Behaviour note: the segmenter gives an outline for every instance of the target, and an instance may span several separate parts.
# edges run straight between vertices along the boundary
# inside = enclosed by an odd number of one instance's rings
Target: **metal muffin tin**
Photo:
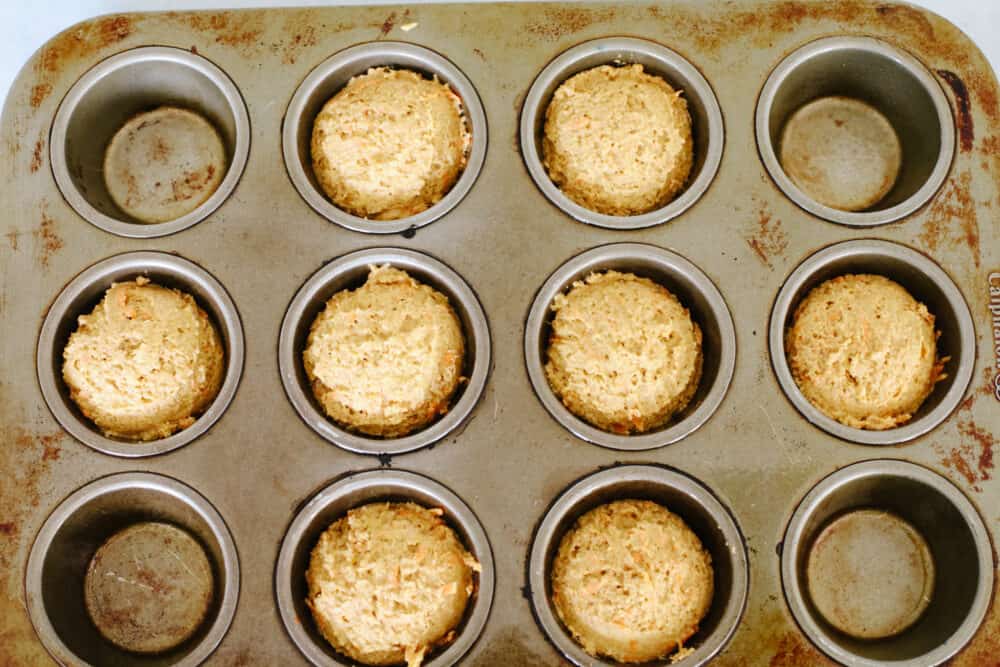
[[[38,636],[53,656],[65,664],[82,665],[121,665],[125,667],[140,667],[169,664],[188,667],[201,664],[215,649],[228,630],[236,611],[240,587],[240,570],[236,547],[224,520],[212,505],[195,490],[172,478],[150,473],[122,473],[95,480],[76,491],[58,505],[43,525],[32,547],[26,568],[25,581],[28,609]],[[211,564],[214,576],[214,595],[203,625],[190,638],[164,655],[140,655],[124,651],[102,637],[91,622],[83,600],[83,580],[90,560],[96,550],[111,536],[129,526],[142,521],[168,522],[184,530],[201,544]]]
[[[40,606],[29,563],[32,545],[70,525],[57,508],[88,482],[134,473],[166,475],[211,500],[239,552],[239,604],[207,665],[308,665],[305,649],[334,661],[303,618],[286,628],[281,612],[302,608],[280,548],[301,513],[330,486],[406,470],[442,485],[478,518],[470,524],[445,506],[451,524],[474,550],[471,528],[478,523],[492,550],[495,588],[481,632],[467,621],[454,655],[442,650],[433,664],[540,666],[565,664],[575,645],[557,646],[560,626],[542,623],[546,588],[532,583],[531,550],[556,505],[578,489],[580,510],[603,498],[586,483],[637,468],[671,481],[656,484],[657,495],[713,544],[713,515],[740,528],[725,552],[746,579],[713,604],[694,653],[724,667],[818,665],[861,660],[853,647],[813,624],[794,596],[781,558],[808,548],[814,526],[798,517],[826,515],[811,493],[838,471],[878,455],[941,480],[904,495],[915,512],[942,496],[960,510],[949,524],[977,536],[960,578],[972,593],[949,627],[928,611],[922,636],[935,639],[921,660],[962,666],[992,664],[1000,653],[1000,606],[994,604],[996,559],[984,545],[998,536],[1000,493],[992,460],[999,430],[989,296],[990,274],[1000,273],[996,209],[1000,204],[1000,88],[982,55],[954,26],[922,9],[860,0],[823,3],[737,0],[725,3],[420,5],[118,15],[93,19],[55,37],[26,65],[10,92],[0,129],[9,158],[0,162],[0,191],[8,208],[0,232],[0,585],[0,663],[39,665],[76,662],[31,623]],[[691,415],[719,399],[695,424],[658,432],[642,451],[597,446],[558,421],[537,380],[549,294],[567,286],[564,265],[621,248],[635,248],[610,263],[663,280],[698,318],[718,312],[720,371]],[[649,64],[694,99],[717,100],[726,137],[694,114],[701,170],[675,205],[707,178],[695,205],[631,231],[581,223],[542,192],[521,121],[541,118],[532,86],[568,53],[587,53],[598,39],[620,44],[572,67],[628,56],[623,37],[668,50],[677,71]],[[298,374],[296,341],[335,286],[361,282],[366,262],[333,279],[334,266],[362,250],[380,253],[446,293],[464,318],[470,349],[466,384],[451,414],[416,436],[435,436],[393,452],[392,440],[337,447],[298,414],[312,405]],[[293,114],[305,90],[313,110],[353,73],[375,64],[410,66],[431,75],[430,54],[440,54],[462,76],[438,72],[467,102],[479,98],[490,141],[472,144],[485,157],[462,176],[475,181],[427,226],[401,220],[393,238],[348,229],[315,210],[302,144],[312,111]],[[110,281],[147,273],[193,293],[231,342],[245,335],[242,361],[230,350],[228,372],[244,371],[194,445],[134,458],[93,451],[108,446],[68,405],[59,378],[60,340]],[[772,75],[826,38],[881,47],[855,49],[857,64],[888,53],[884,69],[862,67],[867,87],[909,102],[917,88],[936,100],[924,114],[926,199],[890,224],[862,229],[832,222],[777,186],[754,128]],[[895,444],[876,449],[859,443],[872,434],[826,431],[811,420],[771,351],[779,301],[790,309],[812,279],[855,266],[887,275],[912,289],[935,311],[950,375],[913,423],[887,433]],[[230,135],[233,188],[201,223],[161,237],[166,227],[121,221],[116,234],[94,225],[59,172],[64,166],[88,187],[96,176],[65,160],[68,139],[55,121],[84,88],[108,117],[96,125],[86,164],[99,164],[102,133],[137,109],[115,102],[125,90],[145,90],[139,108],[176,101],[209,113],[218,127],[243,108],[246,122]],[[823,60],[812,60],[781,75],[768,117],[810,94],[793,82]],[[135,63],[130,86],[102,84],[97,74],[113,62]],[[93,552],[55,541],[50,562],[85,563]],[[188,86],[187,73],[214,71],[234,88]],[[327,60],[362,51],[356,70],[325,71]],[[843,483],[839,508],[869,501],[859,487]],[[208,284],[218,284],[240,314],[215,306]],[[136,257],[95,281],[77,279],[97,267]],[[679,76],[684,62],[695,68],[711,95]],[[854,254],[806,271],[814,260],[847,248]],[[320,511],[313,529],[355,500]],[[236,147],[253,145],[244,168],[237,170]],[[165,260],[202,266],[212,282]],[[301,558],[315,532],[292,541]],[[617,487],[622,494],[654,488],[646,482]],[[160,444],[126,446],[131,453],[154,453]],[[881,640],[868,647],[891,653],[895,644]],[[862,216],[882,216],[913,197]],[[913,76],[909,89],[892,72]]]

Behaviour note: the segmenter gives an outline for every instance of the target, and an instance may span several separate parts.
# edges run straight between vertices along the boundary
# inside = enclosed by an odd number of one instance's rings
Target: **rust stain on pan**
[[[395,25],[395,22],[397,17],[396,12],[391,12],[380,26],[380,32],[379,37],[380,39],[386,37],[391,32]]]
[[[497,665],[515,665],[519,667],[544,667],[551,664],[550,660],[544,659],[526,647],[526,642],[521,630],[515,627],[511,627],[500,632],[483,651],[470,662],[470,667],[491,667]]]
[[[976,207],[971,194],[971,173],[966,170],[949,180],[931,204],[918,239],[928,251],[935,252],[946,247],[953,249],[964,246],[968,248],[976,269],[981,266],[980,234]]]
[[[936,445],[935,449],[940,457],[939,462],[944,466],[961,475],[972,489],[978,492],[982,491],[982,484],[992,479],[995,466],[994,451],[997,444],[995,437],[971,419],[965,419],[956,423],[960,441],[949,449],[944,445]],[[959,412],[969,411],[972,397],[960,406]]]
[[[39,226],[32,233],[36,243],[38,262],[43,269],[47,269],[53,256],[64,247],[64,241],[58,233],[56,222],[48,213],[47,205],[44,201],[41,207]]]
[[[106,17],[87,23],[57,36],[42,49],[35,66],[38,74],[38,81],[32,89],[30,101],[32,108],[37,109],[53,90],[53,81],[59,76],[66,66],[81,60],[91,60],[98,53],[130,37],[136,30],[135,19],[129,16],[120,15]]]
[[[44,134],[42,134],[36,142],[33,149],[31,161],[29,165],[29,172],[34,173],[38,172],[43,162],[45,142]]]
[[[755,230],[750,236],[746,237],[746,242],[762,262],[769,269],[773,268],[771,258],[775,256],[779,256],[787,249],[789,242],[779,220],[774,218],[763,203],[757,213],[757,218]]]
[[[951,667],[997,667],[1000,663],[1000,615],[995,613],[987,616],[979,630],[967,647],[950,662]],[[1000,595],[1000,589],[994,589],[994,605]]]
[[[245,55],[253,55],[261,45],[260,40],[265,28],[261,14],[256,12],[216,12],[214,13],[174,14],[170,17],[183,21],[192,30],[207,35],[216,44],[237,49]]]
[[[775,646],[775,652],[768,663],[769,667],[801,667],[807,665],[832,665],[833,663],[820,654],[798,631],[792,630],[779,637]]]
[[[580,31],[592,25],[612,21],[616,16],[616,8],[605,8],[565,7],[544,9],[542,19],[527,23],[525,27],[527,34],[553,41],[559,40],[566,36]]]
[[[968,152],[972,150],[974,139],[974,127],[970,107],[969,95],[965,84],[959,76],[953,72],[940,68],[937,73],[948,85],[952,91],[955,99],[956,111],[956,122],[959,135],[961,152]]]

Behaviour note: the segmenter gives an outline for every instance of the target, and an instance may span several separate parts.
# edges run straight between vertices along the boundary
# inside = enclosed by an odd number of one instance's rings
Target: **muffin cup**
[[[457,206],[472,188],[482,168],[487,148],[487,120],[481,101],[471,82],[457,66],[439,54],[424,47],[403,42],[379,41],[353,46],[337,53],[318,65],[303,81],[294,93],[284,118],[282,130],[282,150],[289,177],[303,199],[318,213],[330,221],[351,230],[374,234],[392,234],[420,228],[440,218]],[[353,215],[339,208],[326,197],[313,172],[311,154],[311,140],[314,122],[324,104],[346,85],[351,78],[365,73],[368,69],[383,66],[403,68],[436,77],[451,88],[461,99],[472,138],[470,151],[465,169],[449,192],[433,206],[417,214],[396,220],[376,221]]]
[[[331,261],[310,277],[293,298],[282,322],[278,347],[280,375],[288,398],[304,422],[324,439],[346,450],[362,454],[389,455],[405,453],[430,445],[445,437],[467,419],[477,404],[485,387],[491,365],[491,342],[486,315],[474,292],[461,276],[440,261],[420,252],[395,248],[373,248],[353,252]],[[467,380],[460,384],[452,398],[450,410],[435,422],[411,434],[396,438],[377,438],[354,433],[336,424],[325,414],[314,395],[302,358],[312,324],[334,294],[345,289],[355,289],[367,280],[370,266],[384,264],[404,270],[417,280],[439,291],[447,297],[461,324],[465,339],[466,357],[462,374]]]
[[[838,36],[816,40],[791,53],[770,74],[760,94],[755,115],[756,139],[761,158],[771,177],[786,196],[806,211],[829,221],[850,226],[867,227],[889,223],[913,213],[935,195],[947,176],[955,150],[955,128],[949,104],[940,86],[922,64],[910,55],[879,40],[867,37]],[[880,202],[865,211],[844,211],[821,204],[800,190],[785,173],[777,157],[781,133],[790,116],[809,101],[826,96],[841,96],[863,100],[878,109],[893,125],[902,147],[902,162],[896,183]]]
[[[781,579],[787,602],[800,628],[820,650],[839,663],[864,667],[889,664],[908,667],[940,664],[957,653],[974,635],[990,605],[995,565],[987,529],[970,501],[947,479],[918,465],[898,460],[870,460],[844,467],[821,481],[801,501],[787,526],[781,552]],[[930,604],[916,623],[896,636],[875,640],[855,639],[834,629],[814,608],[808,593],[806,565],[815,538],[831,520],[848,511],[861,508],[886,510],[910,523],[928,543],[935,564],[936,578]]]
[[[209,430],[225,411],[235,395],[243,370],[245,352],[242,325],[235,305],[223,286],[203,268],[178,256],[161,252],[141,251],[117,255],[96,263],[71,280],[51,305],[41,327],[36,353],[37,374],[43,397],[54,417],[69,434],[92,449],[111,455],[130,458],[151,456],[166,453],[188,444]],[[72,399],[62,376],[63,351],[72,332],[76,330],[78,317],[93,310],[112,283],[130,280],[140,276],[148,277],[152,282],[190,294],[213,321],[221,338],[225,353],[226,370],[218,393],[206,411],[190,426],[168,437],[148,442],[138,442],[109,438],[84,416]]]
[[[524,353],[529,378],[537,396],[552,417],[577,437],[592,443],[617,450],[644,450],[662,446],[678,441],[704,424],[721,404],[733,376],[736,353],[736,338],[732,318],[722,295],[708,277],[697,267],[676,253],[651,245],[630,243],[601,246],[582,253],[563,264],[543,284],[530,308],[525,326]],[[678,298],[702,331],[703,370],[699,386],[689,404],[664,427],[653,432],[631,435],[613,434],[591,425],[571,412],[551,389],[544,369],[553,314],[550,306],[556,296],[569,290],[574,282],[585,278],[592,273],[607,270],[631,272],[662,285]]]
[[[61,664],[136,667],[159,665],[193,666],[203,663],[220,643],[230,626],[237,606],[240,584],[240,567],[233,539],[221,516],[204,497],[191,488],[172,478],[150,473],[128,472],[101,478],[77,490],[58,505],[44,523],[30,551],[25,578],[27,609],[38,636],[49,653]],[[167,522],[183,529],[201,543],[214,571],[215,585],[214,596],[205,620],[193,636],[167,653],[144,655],[123,651],[99,634],[90,620],[84,601],[84,579],[90,560],[96,551],[108,538],[131,525],[147,521]]]
[[[682,518],[695,533],[712,557],[715,587],[712,605],[695,635],[686,643],[694,651],[678,663],[685,666],[708,664],[727,644],[735,632],[744,611],[749,587],[748,562],[743,535],[731,513],[708,488],[696,480],[672,469],[656,465],[620,465],[595,472],[573,483],[551,505],[536,529],[527,564],[531,603],[536,620],[547,637],[566,658],[576,665],[616,667],[619,663],[609,659],[596,658],[585,652],[559,620],[551,598],[551,568],[563,536],[581,515],[602,504],[620,499],[645,499],[659,503]]]
[[[899,444],[926,434],[946,419],[957,406],[970,382],[975,364],[975,335],[971,313],[960,292],[947,274],[929,258],[905,246],[887,241],[866,239],[843,242],[826,247],[809,257],[792,272],[780,290],[773,307],[769,327],[769,343],[772,365],[778,381],[789,400],[808,421],[836,437],[860,444],[877,445]],[[785,334],[792,324],[796,307],[814,287],[827,280],[842,275],[861,273],[882,275],[900,284],[916,299],[924,304],[935,317],[935,328],[942,333],[938,341],[939,355],[951,357],[945,366],[946,378],[938,383],[911,420],[898,427],[880,431],[859,429],[842,424],[822,413],[803,394],[792,376],[785,350]]]
[[[250,144],[250,125],[246,106],[235,84],[221,69],[203,57],[172,47],[151,46],[133,49],[110,57],[96,65],[72,86],[57,110],[51,131],[50,157],[54,178],[65,199],[88,222],[108,232],[124,237],[151,238],[166,236],[191,227],[213,213],[233,192],[246,165]],[[132,219],[112,201],[103,179],[103,162],[106,147],[113,136],[131,116],[163,105],[183,107],[199,113],[211,122],[219,133],[226,148],[228,169],[217,190],[195,210],[171,221],[148,224]]]
[[[589,41],[565,51],[543,69],[527,93],[520,116],[520,144],[527,169],[538,187],[551,202],[574,219],[595,226],[620,230],[644,228],[666,222],[678,216],[690,207],[706,192],[720,165],[724,142],[724,128],[721,110],[709,83],[692,64],[679,54],[655,42],[630,37],[609,37]],[[663,207],[636,216],[617,216],[602,214],[579,205],[568,197],[551,180],[542,162],[542,143],[546,112],[555,90],[568,78],[582,71],[603,65],[641,64],[648,73],[662,77],[675,89],[682,91],[691,117],[694,148],[694,160],[686,186],[675,198]]]
[[[475,591],[469,601],[463,621],[456,631],[454,641],[428,655],[424,667],[444,667],[456,664],[476,642],[487,621],[494,593],[495,571],[491,547],[484,529],[471,509],[454,493],[439,483],[416,473],[399,470],[379,469],[348,474],[329,484],[306,502],[296,514],[282,541],[275,572],[275,590],[280,616],[291,639],[308,660],[319,667],[336,667],[356,664],[333,649],[320,633],[306,604],[307,592],[306,574],[312,550],[323,532],[350,509],[376,501],[410,501],[429,508],[441,508],[444,512],[444,519],[481,566]]]

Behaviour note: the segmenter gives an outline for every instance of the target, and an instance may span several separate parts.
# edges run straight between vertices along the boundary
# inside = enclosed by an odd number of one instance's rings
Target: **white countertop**
[[[0,7],[0,89],[4,97],[21,67],[32,53],[58,32],[82,20],[102,14],[133,11],[219,9],[260,7],[377,4],[408,4],[399,0],[342,0],[337,3],[320,0],[50,0],[36,1],[25,5],[12,1],[3,2]],[[989,60],[995,71],[1000,71],[1000,3],[995,0],[917,0],[912,3],[923,6],[950,20],[972,38]],[[422,0],[417,0],[411,4],[419,4]]]

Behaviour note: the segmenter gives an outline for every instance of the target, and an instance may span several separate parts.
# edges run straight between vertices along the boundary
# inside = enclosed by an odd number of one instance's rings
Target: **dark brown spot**
[[[30,104],[33,109],[37,109],[52,91],[53,87],[51,83],[43,82],[32,87],[30,97]]]
[[[568,35],[576,33],[594,24],[605,23],[614,19],[616,15],[616,9],[612,8],[595,9],[580,7],[564,7],[544,10],[542,19],[528,24],[525,28],[528,34],[552,41],[557,41]]]
[[[12,230],[6,233],[6,237],[8,241],[9,248],[13,251],[17,251],[18,245],[19,232],[15,230]]]
[[[486,59],[485,55],[484,55],[483,51],[478,48],[473,48],[473,53],[482,60],[485,61]]]
[[[787,248],[789,242],[779,220],[774,219],[763,204],[757,214],[756,227],[752,235],[746,238],[746,242],[768,269],[772,268],[771,257],[780,256]]]
[[[36,243],[39,263],[43,269],[47,269],[53,255],[60,251],[64,246],[64,242],[57,232],[56,224],[53,218],[48,215],[47,206],[43,203],[41,210],[41,219],[38,227],[32,233]]]
[[[395,25],[396,16],[396,12],[391,12],[381,25],[380,30],[380,34],[379,38],[382,38],[386,36],[391,32]]]
[[[956,112],[956,123],[959,133],[961,152],[968,152],[972,150],[974,139],[974,129],[970,106],[968,91],[965,84],[959,76],[950,70],[940,69],[936,72],[948,85],[951,89],[955,98]]]
[[[5,522],[0,524],[0,534],[8,536],[8,537],[14,535],[17,531],[17,526],[12,522]]]
[[[30,173],[34,173],[38,172],[42,164],[45,141],[44,136],[42,136],[35,143],[29,168]]]

